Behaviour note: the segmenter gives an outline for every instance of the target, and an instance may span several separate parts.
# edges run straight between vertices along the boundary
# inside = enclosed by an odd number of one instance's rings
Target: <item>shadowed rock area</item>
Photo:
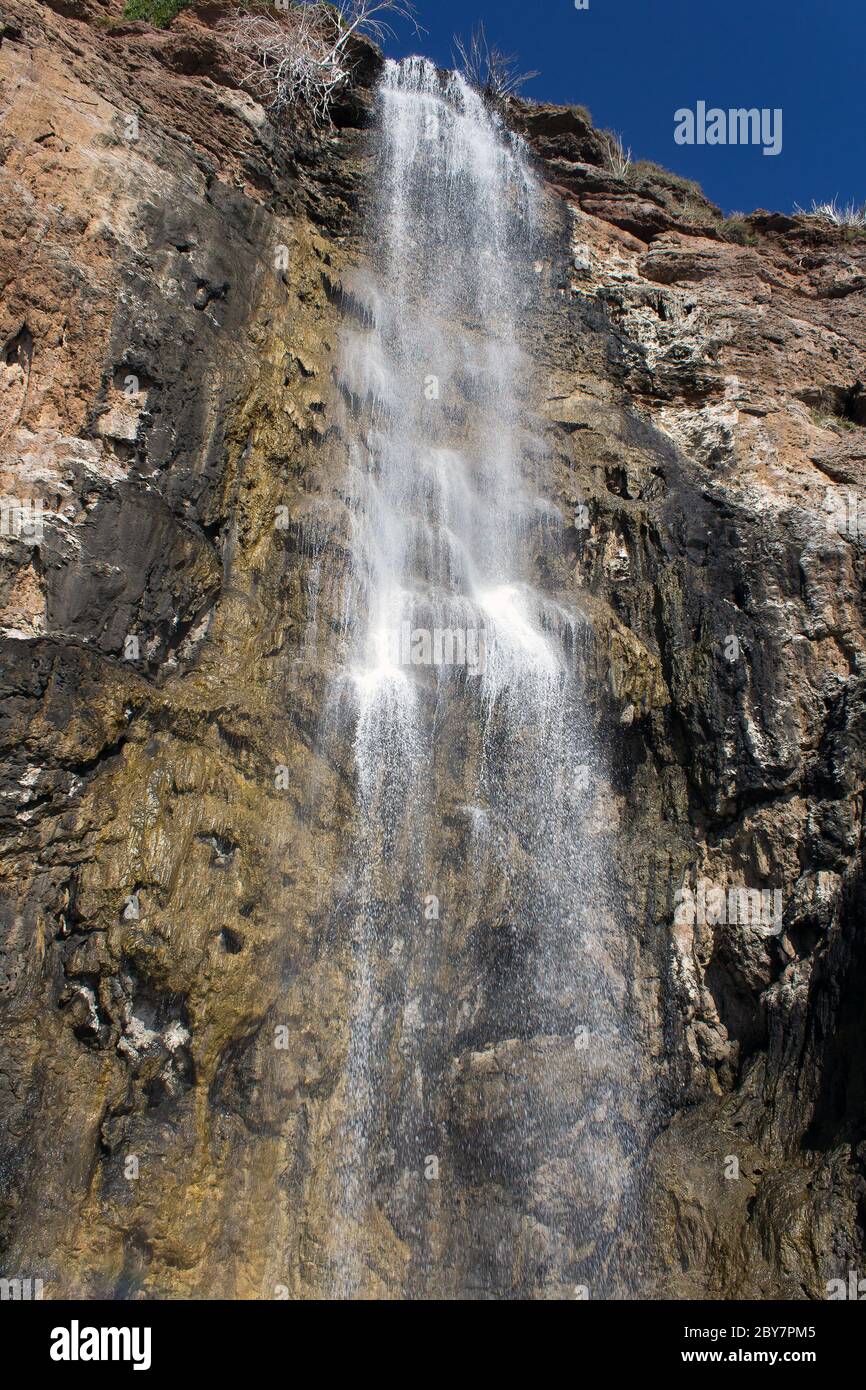
[[[119,3],[0,0],[0,495],[44,502],[38,537],[5,524],[0,544],[0,1017],[0,1270],[44,1278],[47,1296],[309,1298],[333,1292],[335,1189],[345,1131],[356,946],[350,924],[360,817],[351,744],[321,737],[352,545],[345,482],[350,424],[335,371],[346,323],[365,315],[354,289],[371,186],[369,126],[380,56],[364,43],[331,127],[314,127],[300,110],[275,129],[217,28],[220,5],[191,5],[165,31],[121,20]],[[603,1155],[641,1197],[620,1212],[617,1182],[592,1188],[575,1165],[602,1123],[571,1103],[581,1086],[592,1096],[598,1055],[518,1016],[533,940],[510,921],[509,884],[492,879],[468,894],[458,753],[474,736],[455,708],[444,731],[439,859],[393,887],[424,923],[424,896],[434,882],[442,906],[437,949],[417,956],[409,983],[397,945],[377,965],[390,1062],[380,1102],[395,1127],[368,1180],[376,1200],[359,1236],[364,1297],[572,1297],[579,1286],[646,1297],[824,1298],[826,1282],[862,1265],[866,1163],[863,838],[866,238],[804,218],[758,213],[731,224],[687,182],[645,164],[619,179],[606,170],[606,142],[581,110],[509,101],[503,118],[526,142],[545,197],[537,311],[521,348],[531,359],[547,496],[564,519],[564,545],[528,556],[538,585],[569,595],[586,619],[579,651],[587,712],[605,752],[604,770],[574,811],[620,888],[621,906],[599,923],[597,977],[628,1020],[629,1063],[643,1112],[621,1114],[622,1152]],[[779,922],[701,920],[681,906],[705,884],[781,893]],[[434,1129],[405,1144],[415,1067],[440,1079]],[[511,1125],[515,1107],[536,1108],[556,1152]],[[418,1036],[412,998],[420,992],[441,1004],[436,1027]],[[514,840],[513,883],[530,882],[526,845]]]

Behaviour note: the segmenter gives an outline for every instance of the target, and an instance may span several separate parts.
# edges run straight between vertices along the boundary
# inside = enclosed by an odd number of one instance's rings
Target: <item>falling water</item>
[[[566,526],[550,498],[550,456],[544,427],[532,407],[540,386],[528,352],[543,273],[544,198],[519,143],[461,77],[413,59],[386,66],[379,90],[374,143],[376,193],[366,232],[368,269],[351,285],[339,373],[351,449],[344,490],[352,519],[351,574],[344,591],[344,659],[335,695],[351,712],[359,823],[354,845],[353,1000],[334,1214],[334,1293],[358,1297],[392,1284],[396,1266],[406,1294],[559,1294],[587,1285],[594,1297],[628,1282],[612,1251],[636,1144],[620,966],[612,961],[614,896],[603,871],[604,837],[591,823],[606,764],[580,679],[589,631],[572,597],[553,586]]]

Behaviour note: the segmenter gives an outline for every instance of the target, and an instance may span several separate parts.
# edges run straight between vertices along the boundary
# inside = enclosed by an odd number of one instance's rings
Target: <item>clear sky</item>
[[[844,202],[866,203],[866,0],[621,0],[589,0],[589,10],[577,11],[573,0],[415,0],[418,18],[426,33],[414,38],[403,22],[386,49],[393,57],[421,51],[442,66],[451,66],[452,34],[469,34],[477,20],[484,20],[489,40],[520,57],[520,70],[537,69],[541,74],[523,89],[533,99],[587,105],[596,125],[618,130],[636,158],[648,158],[701,183],[707,195],[727,212],[760,208],[788,211],[836,196]],[[674,143],[674,112],[680,107],[695,110],[700,100],[712,107],[782,108],[782,153],[765,157],[760,146],[685,146]]]

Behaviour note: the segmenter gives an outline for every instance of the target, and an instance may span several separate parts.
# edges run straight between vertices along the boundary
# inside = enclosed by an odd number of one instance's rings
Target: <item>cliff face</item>
[[[118,12],[93,0],[3,1],[0,40],[3,157],[0,427],[4,497],[45,500],[41,534],[2,538],[2,1064],[0,1068],[0,1236],[3,1269],[43,1276],[49,1295],[304,1297],[329,1290],[354,950],[341,916],[357,815],[350,752],[318,739],[346,551],[340,500],[346,445],[332,369],[359,238],[367,178],[365,131],[377,55],[359,48],[358,81],[325,131],[298,120],[277,132],[249,95],[205,5],[183,13],[168,32],[105,22]],[[855,505],[864,484],[866,243],[808,221],[758,214],[733,229],[692,187],[648,167],[620,180],[603,171],[603,142],[578,112],[512,103],[507,116],[532,147],[548,189],[550,247],[534,344],[557,503],[574,521],[560,577],[592,615],[588,697],[607,736],[612,766],[587,822],[604,836],[627,899],[604,968],[633,1018],[635,1071],[649,1099],[639,1218],[588,1200],[603,1245],[620,1229],[631,1288],[655,1296],[817,1297],[861,1258],[866,1115],[863,1021],[863,535]],[[380,1175],[378,1217],[360,1233],[369,1294],[569,1294],[588,1252],[556,1249],[555,1173],[529,1181],[518,1158],[503,1166],[509,1104],[526,1090],[545,1093],[547,1122],[564,1134],[575,1119],[557,1101],[573,1066],[544,1039],[497,1033],[493,955],[456,919],[449,927],[453,970],[432,988],[480,1000],[472,1043],[440,1029],[428,1062],[445,1078],[440,1181],[424,1186],[426,1240],[440,1272],[423,1290],[411,1259],[419,1159]],[[780,922],[712,921],[682,909],[682,889],[701,883],[781,892]],[[396,1012],[392,1103],[399,1105],[411,1019]],[[509,1239],[493,1253],[479,1213],[494,1210]],[[459,920],[459,874],[449,886]]]
[[[574,212],[568,336],[578,358],[555,391],[550,413],[576,432],[575,462],[590,470],[598,514],[578,551],[577,572],[660,658],[671,704],[628,732],[622,744],[622,820],[635,853],[624,874],[646,892],[641,904],[657,944],[675,1116],[654,1147],[651,1205],[661,1222],[649,1244],[668,1255],[659,1288],[674,1295],[824,1296],[825,1281],[857,1261],[863,1210],[863,1030],[856,1002],[864,970],[862,851],[863,717],[863,526],[856,521],[863,482],[862,338],[864,242],[818,232],[813,222],[757,214],[747,222],[743,244],[728,244],[712,209],[688,208],[686,229],[657,207],[668,191],[597,190],[597,171],[581,167],[579,147],[557,136],[555,168]],[[739,923],[672,919],[670,888],[700,882],[781,890],[782,922],[761,931]]]
[[[323,971],[339,1017],[339,977],[321,946],[316,913],[330,830],[304,825],[308,747],[320,693],[314,672],[297,684],[292,677],[306,572],[274,518],[316,474],[334,317],[327,294],[355,197],[357,130],[322,137],[301,125],[278,145],[262,111],[223,73],[218,42],[192,19],[169,33],[99,26],[100,6],[71,13],[27,5],[6,7],[1,54],[4,89],[4,493],[47,498],[42,544],[4,540],[4,901],[3,1235],[10,1267],[40,1267],[54,1291],[259,1295],[286,1281],[282,1266],[266,1269],[281,1211],[293,1198],[286,1153],[304,1173],[308,1103],[339,1065],[330,1016],[306,997]],[[271,1114],[260,1105],[274,1028],[291,1027],[294,1048]],[[256,1048],[281,982],[288,936],[295,994]]]

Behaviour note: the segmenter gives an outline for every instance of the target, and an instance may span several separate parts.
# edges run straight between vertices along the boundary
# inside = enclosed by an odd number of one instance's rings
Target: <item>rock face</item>
[[[312,1297],[332,1290],[334,1197],[352,1003],[352,943],[344,915],[356,805],[350,752],[318,739],[346,549],[339,504],[345,454],[333,371],[369,180],[365,131],[377,54],[359,49],[358,79],[327,128],[271,126],[217,30],[218,6],[192,7],[165,32],[118,22],[120,6],[3,0],[0,39],[3,93],[0,336],[2,731],[0,1242],[2,1271],[42,1276],[48,1296]],[[650,1112],[639,1217],[626,1221],[596,1202],[596,1242],[614,1244],[630,1290],[649,1297],[816,1297],[862,1259],[866,1115],[863,1009],[864,561],[866,242],[806,220],[757,214],[734,227],[684,182],[646,166],[619,180],[604,170],[604,141],[578,111],[511,103],[506,118],[528,141],[548,190],[550,236],[534,350],[551,446],[550,496],[574,522],[559,576],[592,615],[586,674],[612,768],[593,812],[624,888],[625,914],[610,930],[611,978],[621,981]],[[440,1028],[434,1061],[448,1081],[442,1175],[425,1189],[426,1284],[412,1261],[418,1165],[398,1152],[363,1236],[368,1295],[569,1296],[590,1257],[577,1240],[557,1251],[556,1173],[531,1198],[497,1121],[524,1092],[568,1097],[574,1059],[553,1059],[549,1037],[480,1036],[467,1048]],[[435,992],[488,992],[504,961],[452,921],[454,976],[433,981]],[[412,1025],[406,1009],[395,1017],[394,1098]],[[766,893],[773,910],[749,921],[735,887]],[[494,1208],[509,1238],[492,1253],[479,1214]],[[565,1134],[576,1118],[551,1100],[545,1120]]]

